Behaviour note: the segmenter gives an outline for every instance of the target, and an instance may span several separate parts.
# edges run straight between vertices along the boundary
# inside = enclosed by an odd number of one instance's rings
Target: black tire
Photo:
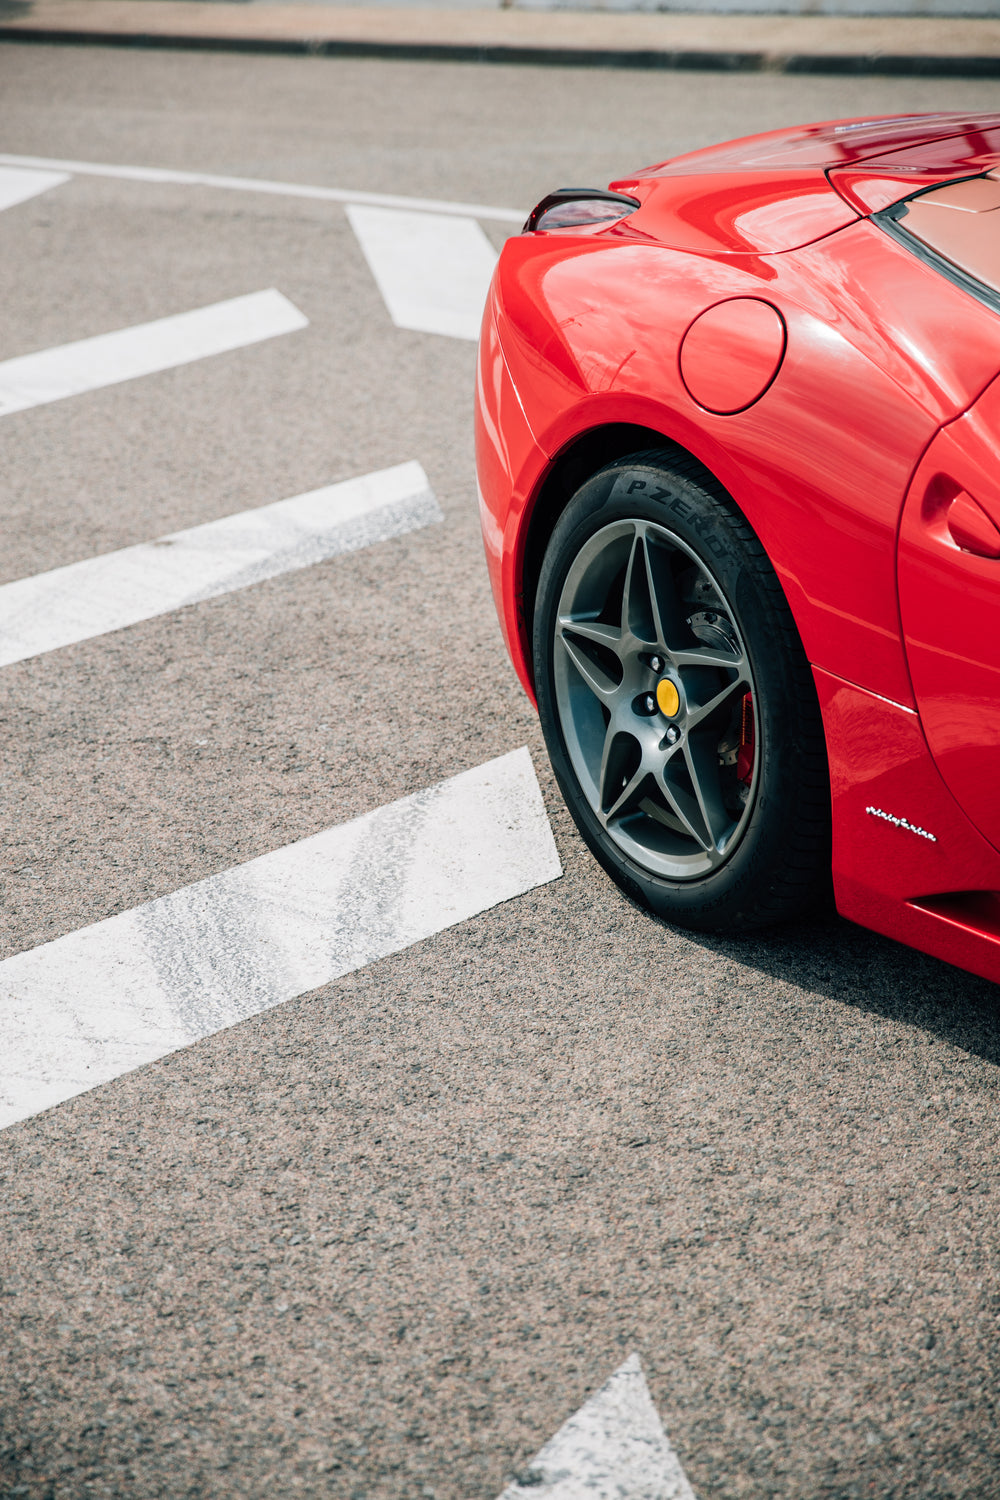
[[[630,455],[595,474],[574,496],[554,527],[543,561],[535,600],[533,655],[541,724],[555,774],[574,820],[595,856],[627,895],[666,921],[701,930],[741,932],[795,917],[828,893],[830,878],[829,782],[821,718],[810,668],[777,576],[755,534],[724,490],[691,457],[660,451]]]

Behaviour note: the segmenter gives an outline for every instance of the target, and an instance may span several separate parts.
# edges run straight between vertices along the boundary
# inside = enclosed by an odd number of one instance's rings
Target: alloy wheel
[[[759,779],[759,728],[752,667],[731,606],[706,561],[666,527],[639,518],[618,520],[593,534],[570,564],[556,611],[553,664],[556,705],[569,756],[583,793],[604,832],[623,853],[650,873],[674,880],[694,880],[714,872],[730,858],[750,821]]]

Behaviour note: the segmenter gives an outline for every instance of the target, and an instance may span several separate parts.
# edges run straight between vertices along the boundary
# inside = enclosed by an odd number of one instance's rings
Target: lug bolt
[[[652,694],[646,694],[643,700],[643,708],[645,713],[652,715],[656,710],[657,706],[655,698]]]
[[[680,729],[675,724],[670,724],[666,731],[666,738],[669,744],[674,745],[679,741],[681,733]]]
[[[658,674],[662,672],[664,667],[664,663],[663,658],[658,655],[655,655],[650,658],[649,664],[652,671]]]

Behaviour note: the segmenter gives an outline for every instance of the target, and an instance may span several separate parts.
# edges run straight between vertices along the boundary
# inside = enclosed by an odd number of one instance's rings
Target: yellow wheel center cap
[[[669,718],[673,718],[678,712],[680,705],[680,699],[678,691],[674,683],[669,678],[664,678],[657,684],[656,693],[656,701],[661,712]]]

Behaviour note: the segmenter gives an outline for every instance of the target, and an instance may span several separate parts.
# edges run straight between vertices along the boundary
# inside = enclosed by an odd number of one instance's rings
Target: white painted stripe
[[[391,208],[412,209],[428,213],[456,214],[521,225],[527,217],[526,211],[487,205],[297,184],[269,180],[164,169],[4,154],[0,154],[0,163],[16,166],[34,167],[122,180],[195,186],[342,203],[354,203]]]
[[[306,327],[309,321],[289,300],[273,288],[143,324],[0,362],[0,416],[175,367]]]
[[[523,748],[397,802],[0,963],[0,1127],[11,1124],[377,960],[560,876],[561,868],[529,754]]]
[[[442,514],[420,463],[410,462],[113,552],[0,586],[0,667],[203,601],[442,520]]]
[[[497,255],[478,223],[473,218],[440,216],[352,205],[346,212],[395,325],[402,328],[477,341],[483,310]]]
[[[569,1419],[501,1494],[498,1500],[696,1500],[679,1461],[668,1440],[645,1381],[638,1356],[631,1355],[596,1394]]]
[[[0,211],[10,208],[69,180],[67,173],[44,170],[34,170],[0,167]]]

